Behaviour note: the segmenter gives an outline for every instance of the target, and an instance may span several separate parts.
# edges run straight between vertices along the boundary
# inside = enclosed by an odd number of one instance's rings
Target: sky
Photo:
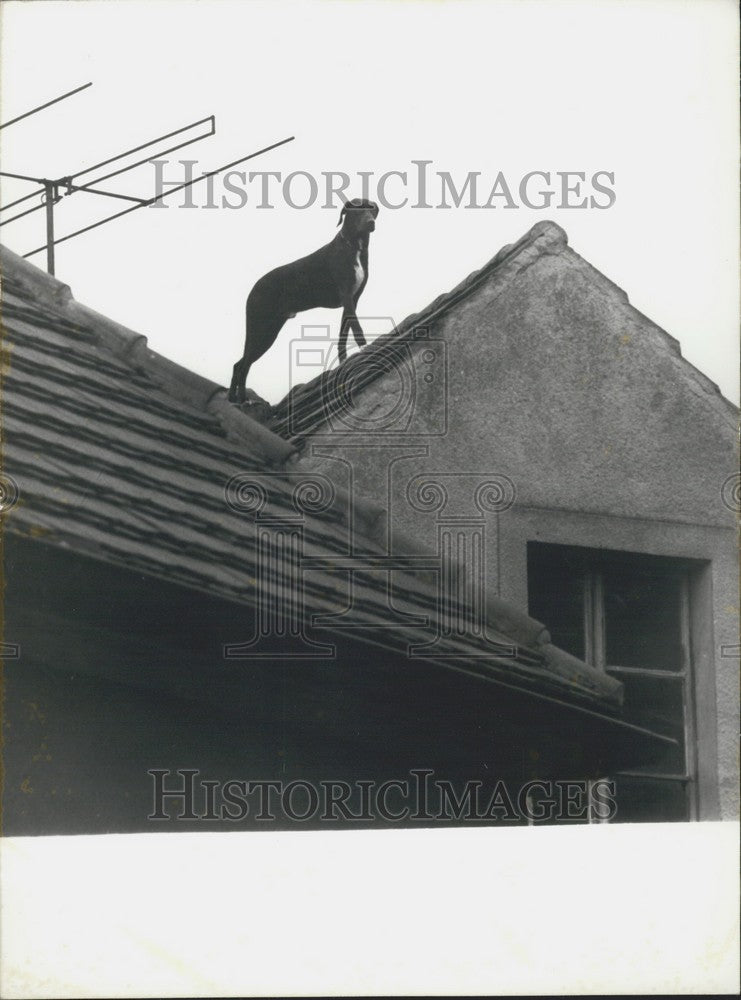
[[[421,158],[462,182],[471,170],[492,181],[500,171],[513,187],[530,171],[612,172],[616,202],[609,208],[382,209],[371,244],[370,277],[359,311],[378,332],[425,306],[545,218],[562,225],[574,250],[627,292],[633,305],[680,341],[684,356],[738,401],[738,233],[737,8],[733,0],[326,0],[302,3],[212,0],[7,1],[0,5],[0,123],[90,80],[85,91],[0,132],[2,169],[37,176],[63,176],[213,113],[216,135],[170,157],[169,178],[185,155],[206,171],[291,135],[296,139],[251,164],[255,170],[311,173],[408,171]],[[610,993],[615,978],[638,994],[681,987],[690,993],[733,991],[735,887],[728,874],[737,852],[737,829],[729,823],[602,825],[583,839],[576,829],[539,830],[536,850],[527,831],[404,831],[310,834],[148,836],[2,839],[3,894],[14,919],[4,921],[3,950],[16,959],[22,995],[120,994],[122,981],[167,995],[239,995],[247,978],[258,992],[280,992],[472,992],[551,991],[555,980],[568,992]],[[255,281],[270,268],[315,250],[336,233],[337,207],[259,209],[252,185],[243,209],[143,209],[58,246],[56,272],[79,300],[148,337],[151,348],[224,385],[242,348],[244,300]],[[290,383],[290,347],[307,321],[338,332],[339,312],[316,311],[291,321],[250,374],[249,385],[274,403]],[[123,202],[77,193],[56,207],[59,236],[122,208]],[[44,244],[43,211],[0,230],[0,240],[20,254]],[[145,166],[99,186],[144,198],[154,194],[154,168]],[[22,181],[2,185],[6,201],[33,189]]]
[[[494,209],[382,209],[370,247],[370,277],[358,311],[373,335],[419,310],[545,218],[561,224],[577,252],[627,292],[633,305],[680,341],[684,356],[738,401],[736,6],[727,0],[586,2],[419,2],[415,0],[285,2],[41,2],[2,4],[1,121],[91,80],[94,86],[1,132],[3,170],[39,176],[63,176],[213,113],[217,134],[167,158],[164,179],[184,179],[179,157],[196,159],[196,176],[291,135],[296,139],[246,165],[249,170],[312,173],[343,171],[354,178],[347,195],[360,194],[360,172],[408,171],[408,196],[415,197],[413,160],[430,160],[430,172],[448,171],[460,187],[470,170],[481,172],[482,202],[500,172],[514,192],[515,208],[498,198]],[[226,386],[244,342],[244,300],[255,281],[271,268],[309,253],[334,237],[338,213],[322,196],[303,211],[286,204],[279,183],[273,209],[260,209],[260,180],[244,185],[249,200],[242,209],[204,209],[205,184],[193,190],[197,208],[183,208],[181,194],[167,199],[169,210],[143,209],[56,247],[56,272],[79,300],[149,338],[150,347]],[[582,171],[588,181],[597,170],[613,174],[614,203],[608,208],[528,208],[516,194],[521,177],[529,172]],[[252,369],[248,385],[275,403],[290,387],[290,346],[306,323],[338,327],[341,312],[316,310],[287,323],[273,348]],[[127,206],[121,201],[79,193],[63,199],[55,211],[58,236]],[[21,254],[44,244],[44,213],[40,210],[0,231],[1,241]],[[149,164],[99,186],[146,198],[154,195],[155,169]],[[28,192],[33,186],[14,180],[2,188],[6,201]],[[298,180],[289,190],[296,201],[308,190]],[[388,182],[389,198],[401,197],[398,178]]]

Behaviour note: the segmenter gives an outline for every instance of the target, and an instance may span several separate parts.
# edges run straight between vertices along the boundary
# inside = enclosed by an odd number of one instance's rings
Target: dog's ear
[[[338,223],[338,227],[342,222],[346,212],[348,208],[348,204],[346,202],[341,210],[341,211]]]

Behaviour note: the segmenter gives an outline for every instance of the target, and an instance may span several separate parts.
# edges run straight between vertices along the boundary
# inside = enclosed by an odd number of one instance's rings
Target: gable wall
[[[697,700],[701,714],[701,815],[734,816],[738,809],[736,774],[737,666],[727,648],[738,641],[734,515],[723,502],[723,483],[738,470],[734,410],[702,375],[681,359],[675,341],[631,307],[625,295],[566,246],[550,227],[535,253],[532,247],[494,271],[486,282],[430,325],[429,338],[443,341],[448,364],[444,387],[437,375],[433,389],[419,381],[430,367],[421,361],[422,346],[412,347],[412,367],[419,387],[408,433],[385,436],[376,418],[399,388],[399,373],[382,376],[355,398],[354,418],[369,415],[368,431],[349,442],[326,427],[308,441],[299,468],[318,468],[390,513],[379,517],[379,538],[389,529],[395,545],[436,551],[442,521],[459,516],[485,525],[486,591],[527,608],[526,545],[534,540],[696,559]],[[425,513],[410,503],[410,484],[419,486],[422,472],[444,489],[445,504]],[[476,485],[490,479],[505,493],[483,512],[476,504]],[[443,404],[447,407],[447,433],[438,434]]]

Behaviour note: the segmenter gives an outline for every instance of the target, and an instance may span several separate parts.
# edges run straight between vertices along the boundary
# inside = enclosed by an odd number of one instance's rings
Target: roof
[[[630,305],[627,294],[570,248],[566,232],[554,222],[544,220],[536,224],[517,242],[503,247],[484,266],[470,274],[450,291],[439,296],[423,310],[409,316],[390,333],[377,338],[337,367],[326,371],[307,383],[295,386],[282,401],[275,405],[265,422],[275,432],[301,446],[304,439],[319,429],[336,415],[341,415],[354,405],[363,389],[381,376],[399,366],[409,350],[421,350],[434,322],[487,282],[496,282],[502,289],[541,257],[556,254],[566,254],[585,269],[594,284],[619,300],[643,322],[657,332],[666,349],[681,360],[684,374],[736,419],[737,409],[721,393],[718,386],[682,357],[679,342]]]
[[[307,490],[306,473],[291,472],[293,445],[225,401],[225,390],[148,349],[145,338],[77,303],[66,286],[4,248],[0,257],[2,268],[4,473],[16,482],[20,497],[3,519],[4,528],[11,533],[139,571],[234,602],[257,603],[257,522],[294,521],[302,513],[305,553],[317,560],[307,582],[307,600],[312,614],[345,607],[346,571],[333,567],[347,554],[348,498],[318,476]],[[512,647],[512,655],[495,656],[484,642],[470,637],[454,638],[460,657],[450,656],[447,666],[572,703],[613,710],[620,704],[623,685],[552,646],[546,628],[522,612],[501,602],[489,608],[490,638]],[[357,639],[400,650],[420,641],[419,629],[407,624],[388,630],[387,588],[382,574],[366,570],[357,572]],[[437,607],[437,592],[411,571],[396,571],[395,582],[410,611],[429,617]],[[280,590],[292,571],[274,541],[274,573],[269,584]],[[363,551],[383,555],[383,550],[368,537]]]

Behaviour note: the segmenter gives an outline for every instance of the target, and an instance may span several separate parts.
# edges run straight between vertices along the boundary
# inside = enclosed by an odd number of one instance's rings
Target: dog
[[[228,398],[231,403],[245,402],[247,375],[252,364],[272,346],[285,322],[299,313],[314,308],[343,308],[338,349],[340,363],[346,359],[348,333],[351,329],[358,347],[366,344],[363,331],[356,314],[357,303],[368,281],[368,244],[379,210],[374,202],[354,198],[343,205],[338,225],[343,226],[333,240],[310,255],[274,269],[259,279],[249,294],[246,305],[246,336],[243,356],[235,363]]]

